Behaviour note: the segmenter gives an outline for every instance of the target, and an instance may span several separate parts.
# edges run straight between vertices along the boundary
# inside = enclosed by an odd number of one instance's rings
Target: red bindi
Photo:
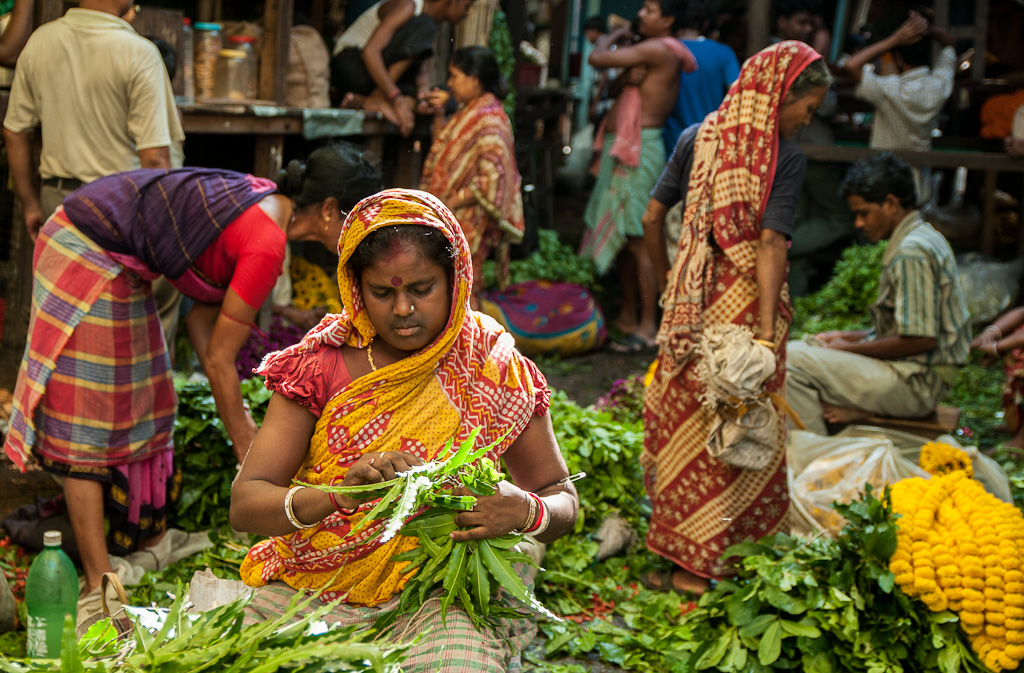
[[[396,276],[391,279],[391,283],[394,287],[398,287],[402,285],[403,282],[401,278]]]

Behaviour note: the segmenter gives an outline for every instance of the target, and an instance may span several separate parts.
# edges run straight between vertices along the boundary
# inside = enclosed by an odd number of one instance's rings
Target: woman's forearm
[[[578,514],[578,499],[574,492],[568,492],[560,486],[555,486],[538,493],[546,508],[550,517],[550,522],[543,533],[535,536],[538,541],[545,543],[549,543],[568,533],[574,527]]]
[[[233,360],[216,357],[206,357],[202,363],[209,380],[211,391],[220,417],[237,454],[244,457],[255,436],[255,427],[251,423],[251,417],[244,407],[237,374]]]
[[[757,252],[755,278],[759,296],[759,338],[772,342],[775,337],[775,321],[778,311],[778,305],[785,278],[787,253],[785,235],[770,229],[762,229]]]
[[[234,529],[245,532],[268,537],[288,535],[296,531],[296,527],[288,518],[285,512],[285,499],[291,487],[281,487],[267,481],[254,481],[243,484],[237,482],[232,492],[231,524]],[[317,489],[303,488],[295,492],[291,503],[293,515],[300,524],[309,525],[319,522],[335,511],[328,494]],[[339,495],[339,506],[346,506]]]

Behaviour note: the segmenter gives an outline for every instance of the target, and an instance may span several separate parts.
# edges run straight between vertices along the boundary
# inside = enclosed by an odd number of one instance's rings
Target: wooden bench
[[[916,434],[933,440],[943,434],[954,434],[958,428],[961,414],[960,408],[940,405],[935,411],[925,417],[913,419],[894,418],[881,416],[871,416],[859,423]]]

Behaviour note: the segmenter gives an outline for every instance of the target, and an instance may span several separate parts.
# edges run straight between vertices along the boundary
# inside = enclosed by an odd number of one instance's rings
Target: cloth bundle
[[[776,356],[770,348],[754,339],[752,332],[747,328],[733,323],[709,326],[701,336],[698,348],[698,375],[706,387],[702,400],[704,406],[715,413],[718,418],[707,438],[707,449],[710,455],[737,467],[752,470],[765,469],[778,449],[778,415],[773,406],[766,398],[764,385],[776,370]]]

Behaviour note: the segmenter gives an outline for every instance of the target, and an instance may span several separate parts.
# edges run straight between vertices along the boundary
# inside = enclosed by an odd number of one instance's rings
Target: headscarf
[[[776,169],[780,111],[787,91],[799,74],[812,62],[822,57],[810,47],[799,41],[784,41],[764,49],[747,60],[718,110],[709,114],[699,128],[695,143],[693,164],[686,193],[679,252],[669,276],[668,287],[662,298],[664,316],[658,336],[659,345],[671,358],[661,358],[667,374],[673,375],[681,371],[693,353],[703,327],[703,314],[714,288],[711,238],[741,272],[753,275],[762,217],[771,191]]]
[[[65,197],[63,207],[68,217],[78,228],[107,252],[136,258],[155,274],[177,279],[187,272],[198,256],[236,219],[247,209],[275,191],[277,187],[272,181],[228,170],[201,168],[139,169],[106,176],[81,187]]]
[[[421,191],[394,189],[363,199],[346,218],[339,243],[339,283],[344,309],[341,314],[328,316],[298,344],[267,357],[257,371],[284,392],[290,379],[302,377],[306,354],[345,344],[357,348],[365,347],[376,334],[365,309],[358,281],[347,263],[359,244],[371,233],[386,226],[409,224],[425,225],[441,231],[456,249],[450,319],[434,342],[406,358],[360,377],[333,396],[322,413],[297,480],[322,484],[341,479],[364,452],[405,450],[427,460],[435,458],[448,438],[465,439],[474,428],[481,428],[477,446],[498,442],[488,455],[497,459],[520,434],[535,413],[546,413],[549,393],[538,369],[515,350],[513,338],[489,317],[468,308],[473,269],[468,244],[454,216],[436,197]],[[391,556],[416,547],[417,539],[400,535],[383,545],[368,538],[383,524],[377,521],[351,537],[345,537],[372,503],[351,517],[333,513],[313,528],[256,544],[241,568],[243,580],[254,587],[279,578],[295,588],[324,588],[323,601],[344,597],[349,603],[373,605],[401,590],[408,578],[401,573],[406,564],[390,562]]]

